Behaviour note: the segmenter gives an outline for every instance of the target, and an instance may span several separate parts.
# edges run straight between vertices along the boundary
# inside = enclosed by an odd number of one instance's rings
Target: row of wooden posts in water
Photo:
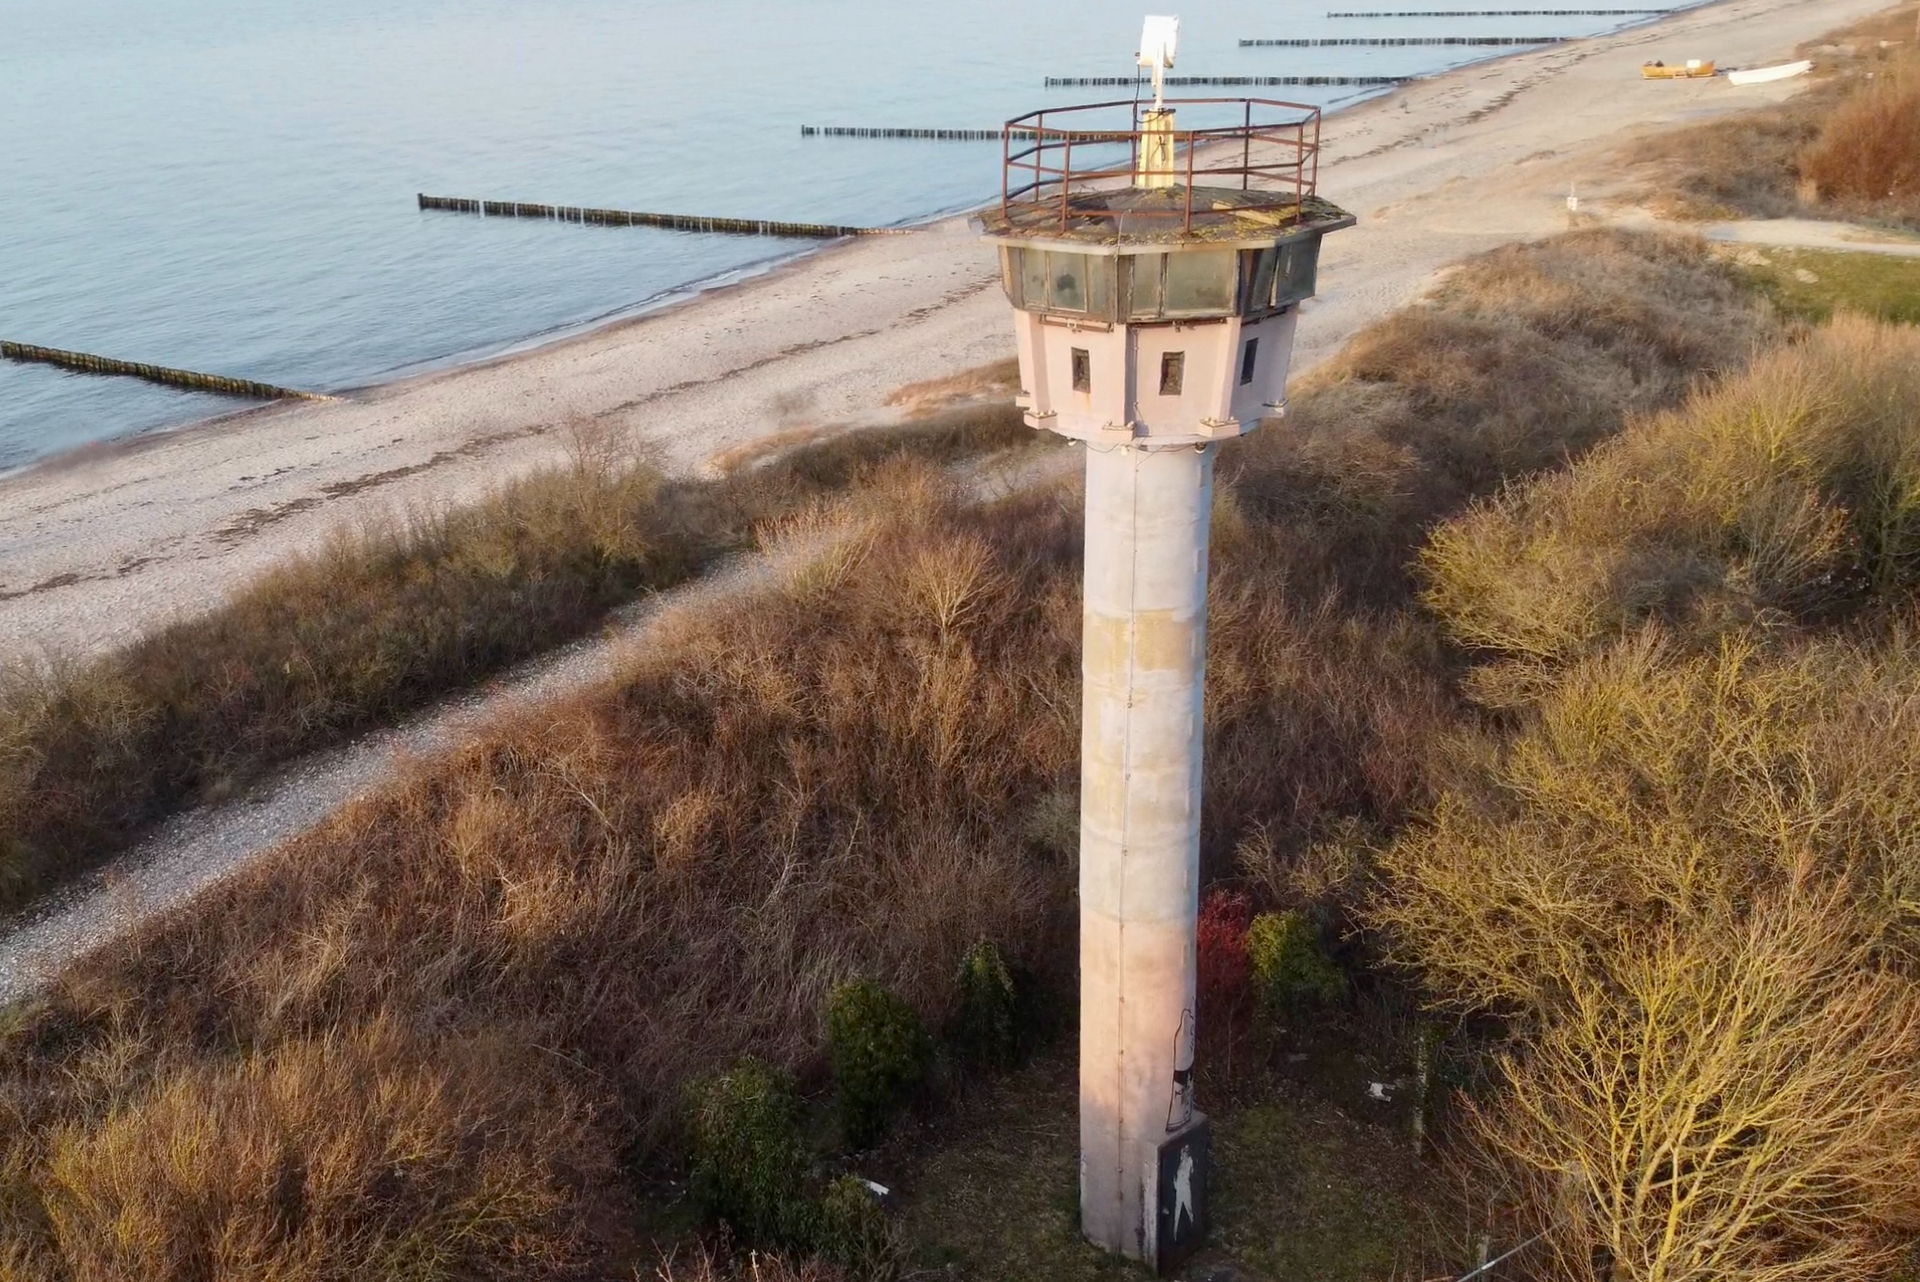
[[[588,225],[652,227],[673,230],[759,236],[824,239],[906,233],[906,228],[883,228],[629,211],[436,196],[417,194],[419,209],[479,214],[483,216],[540,219]]]
[[[1037,131],[1030,129],[957,129],[815,126],[802,125],[801,130],[802,137],[827,137],[913,139],[948,141],[997,141],[1005,137],[1021,140],[1033,140],[1040,136]],[[1138,136],[1132,131],[1103,131],[1077,131],[1071,134],[1072,141],[1079,143],[1129,142]],[[1049,133],[1049,140],[1058,141],[1062,135]]]
[[[1244,39],[1238,41],[1239,47],[1325,47],[1348,46],[1387,47],[1429,46],[1498,46],[1541,45],[1565,42],[1573,38],[1562,36],[1534,36],[1512,37],[1488,36],[1449,36],[1443,37],[1327,38]]]
[[[0,357],[24,363],[45,364],[81,372],[132,377],[158,384],[198,391],[261,400],[296,399],[316,401],[334,401],[335,397],[255,381],[124,360],[67,350],[0,340]]]
[[[1347,76],[1312,75],[1284,75],[1280,76],[1167,76],[1162,83],[1169,87],[1286,86],[1389,86],[1408,82],[1415,77],[1400,75]],[[1144,83],[1140,77],[1107,76],[1103,77],[1046,77],[1044,83],[1047,88],[1072,87],[1121,87]]]
[[[1467,11],[1329,11],[1326,16],[1330,19],[1431,18],[1460,18],[1538,16],[1641,16],[1667,14],[1675,11],[1669,8],[1629,9],[1514,9]]]
[[[536,218],[595,225],[656,227],[676,230],[819,239],[906,233],[905,228],[878,228],[652,213],[430,196],[418,193],[419,209],[472,213],[495,217]],[[296,399],[328,402],[339,398],[261,382],[12,341],[0,341],[0,358],[26,363],[44,364],[83,373],[124,376],[183,389],[260,400]]]

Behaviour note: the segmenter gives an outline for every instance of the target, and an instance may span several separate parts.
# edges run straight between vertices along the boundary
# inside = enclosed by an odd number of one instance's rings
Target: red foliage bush
[[[1198,1000],[1202,1011],[1224,1015],[1237,1009],[1249,991],[1251,969],[1247,943],[1251,917],[1251,901],[1244,892],[1216,890],[1206,896],[1199,911],[1197,939]]]

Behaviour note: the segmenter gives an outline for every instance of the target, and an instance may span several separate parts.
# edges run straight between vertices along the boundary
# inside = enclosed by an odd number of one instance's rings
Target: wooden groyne
[[[1170,87],[1289,86],[1387,86],[1406,83],[1415,78],[1410,76],[1351,76],[1293,75],[1289,76],[1267,76],[1165,77],[1164,84]],[[1046,77],[1046,88],[1075,87],[1112,87],[1131,86],[1141,82],[1138,77]]]
[[[1032,129],[939,129],[815,126],[801,126],[802,137],[838,137],[884,139],[927,139],[945,141],[1000,141],[1004,135],[1017,140],[1032,140],[1040,136]],[[1072,141],[1080,143],[1130,142],[1138,136],[1130,131],[1078,131],[1071,134]],[[1048,140],[1057,142],[1066,135],[1049,133]]]
[[[0,340],[0,357],[24,363],[46,364],[80,372],[131,377],[155,383],[197,391],[262,400],[293,399],[316,401],[333,401],[339,398],[254,381],[99,356],[91,354]]]
[[[1450,36],[1444,37],[1328,38],[1263,39],[1242,39],[1238,41],[1240,47],[1326,47],[1349,46],[1391,47],[1420,46],[1502,46],[1541,45],[1565,42],[1574,37],[1553,36],[1500,37],[1496,36]]]
[[[802,137],[841,137],[879,139],[914,139],[948,141],[976,141],[999,140],[1002,136],[1002,129],[958,129],[815,126],[802,125],[801,132]]]
[[[1583,16],[1641,16],[1665,14],[1675,12],[1673,8],[1657,8],[1639,9],[1620,8],[1616,9],[1516,9],[1465,11],[1444,11],[1430,10],[1408,11],[1330,11],[1325,15],[1330,19],[1431,18],[1526,17],[1551,16],[1560,17]]]
[[[420,193],[417,197],[419,209],[478,214],[483,216],[539,219],[588,225],[652,227],[673,230],[756,236],[823,239],[910,233],[908,228],[880,228],[642,212],[435,196]]]

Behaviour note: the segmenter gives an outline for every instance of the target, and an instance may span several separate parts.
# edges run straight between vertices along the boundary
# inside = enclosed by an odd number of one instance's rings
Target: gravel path
[[[671,608],[714,600],[759,582],[781,562],[765,556],[730,562],[696,582],[621,609],[598,634],[531,661],[440,704],[404,724],[297,761],[231,801],[204,806],[174,818],[97,873],[0,922],[0,1008],[32,994],[55,972],[107,941],[182,904],[262,854],[312,828],[362,794],[393,778],[405,763],[449,751],[483,726],[526,708],[571,694],[613,674]]]

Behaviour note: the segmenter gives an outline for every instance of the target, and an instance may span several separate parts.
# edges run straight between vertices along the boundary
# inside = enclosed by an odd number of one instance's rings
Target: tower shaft
[[[1114,1252],[1155,1260],[1157,1153],[1194,1118],[1192,1088],[1208,542],[1215,444],[1149,447],[1144,443],[1087,446],[1086,467],[1080,874],[1080,1096],[1082,1228],[1089,1240]]]

